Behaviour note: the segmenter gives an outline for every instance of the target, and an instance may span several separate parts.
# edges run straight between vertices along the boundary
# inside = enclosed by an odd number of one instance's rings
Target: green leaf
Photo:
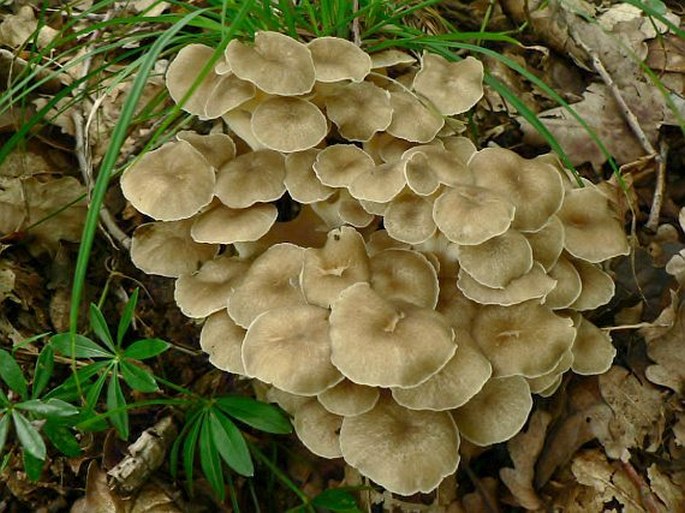
[[[201,467],[206,478],[210,485],[222,502],[225,498],[225,493],[223,473],[221,465],[221,459],[212,435],[212,429],[210,426],[209,417],[205,417],[202,423],[201,433],[199,438],[200,460]]]
[[[20,367],[12,355],[8,352],[0,348],[0,377],[10,388],[24,399],[28,398],[28,389],[26,380],[22,372]]]
[[[106,369],[91,386],[87,388],[86,393],[86,406],[91,409],[94,409],[102,392],[103,387],[105,382],[107,378],[111,373],[116,366],[113,362],[108,362],[109,364]]]
[[[190,491],[192,492],[194,469],[195,454],[197,443],[201,428],[204,415],[203,415],[196,418],[196,419],[190,428],[187,436],[183,445],[183,464],[187,482],[188,482]]]
[[[229,418],[219,411],[215,410],[211,410],[208,415],[208,422],[213,442],[222,458],[231,468],[241,475],[249,477],[254,475],[254,468],[250,453],[244,438],[241,432]]]
[[[33,399],[16,404],[15,407],[18,409],[32,412],[40,416],[49,417],[66,417],[76,415],[79,413],[78,408],[67,402],[54,398],[45,400],[39,399]]]
[[[22,453],[24,469],[30,481],[35,482],[39,480],[42,473],[43,466],[45,460],[37,458],[28,451],[29,450],[23,449]]]
[[[223,396],[216,399],[216,403],[224,412],[233,417],[248,425],[265,432],[277,434],[286,434],[292,432],[292,426],[287,416],[276,406],[258,401],[249,397],[239,396]]]
[[[109,328],[103,314],[96,304],[91,303],[89,310],[90,323],[94,332],[97,336],[112,352],[116,352],[116,350]]]
[[[160,339],[152,338],[154,339],[142,339],[134,342],[126,348],[123,354],[126,357],[138,360],[142,360],[156,356],[167,350],[170,346],[169,343]]]
[[[44,460],[46,456],[46,446],[39,433],[31,424],[28,419],[16,410],[12,410],[12,416],[14,423],[15,431],[18,439],[24,449],[37,459]]]
[[[63,383],[49,391],[44,397],[49,398],[55,397],[69,401],[79,398],[74,374],[67,378]],[[83,388],[88,384],[88,380],[104,368],[112,365],[112,361],[106,360],[92,363],[81,368],[76,373]]]
[[[0,387],[0,406],[8,406],[10,403],[9,399],[3,390]]]
[[[81,449],[79,444],[73,433],[68,427],[49,421],[43,425],[43,432],[54,446],[61,452],[68,457],[78,457],[81,453]]]
[[[46,344],[43,348],[36,362],[34,373],[31,397],[35,399],[45,390],[53,373],[54,367],[54,351],[51,345]]]
[[[10,421],[9,415],[5,414],[0,418],[0,455],[2,454],[6,442],[9,429],[9,419]]]
[[[122,376],[126,383],[135,390],[148,393],[157,391],[158,387],[153,375],[144,369],[126,361],[121,361],[119,365]]]
[[[121,345],[124,337],[130,326],[138,299],[139,290],[137,287],[131,295],[123,310],[117,329],[117,344]]]
[[[74,346],[72,352],[72,337],[70,333],[59,333],[50,338],[50,342],[54,349],[58,352],[68,357],[81,358],[112,358],[115,354],[103,348],[90,339],[82,335],[74,334]]]
[[[312,499],[311,504],[318,507],[326,508],[332,511],[340,511],[344,512],[353,511],[357,511],[357,503],[354,497],[348,491],[339,489],[327,489]]]
[[[126,403],[117,374],[113,372],[108,384],[106,406],[107,404],[107,410],[113,412],[109,419],[115,427],[120,437],[125,440],[129,437],[129,427],[128,414],[126,409]]]

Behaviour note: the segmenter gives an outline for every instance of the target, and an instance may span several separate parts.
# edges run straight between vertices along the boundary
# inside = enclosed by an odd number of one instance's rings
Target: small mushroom
[[[612,344],[610,335],[606,332],[600,329],[581,315],[576,318],[577,324],[577,336],[571,349],[573,354],[573,362],[571,368],[576,374],[585,375],[590,375],[601,374],[605,372],[610,368],[617,353],[616,349]]]
[[[223,114],[222,118],[230,130],[238,139],[238,143],[242,142],[252,150],[261,150],[266,148],[256,137],[253,132],[251,123],[252,117],[252,113],[242,109],[236,109]]]
[[[314,172],[322,184],[331,187],[349,187],[356,177],[370,172],[374,167],[374,161],[366,152],[354,145],[350,144],[335,144],[324,149],[317,155],[316,160],[313,165]]]
[[[396,161],[374,166],[371,170],[356,177],[350,185],[349,190],[350,194],[357,199],[381,203],[386,203],[390,201],[400,193],[404,187],[406,183],[405,173],[406,161]]]
[[[300,204],[308,204],[325,200],[334,194],[335,190],[321,183],[314,171],[313,166],[320,150],[314,149],[310,149],[301,152],[291,153],[286,156],[285,163],[286,172],[284,182],[286,188],[291,197]]]
[[[303,99],[288,97],[277,97],[261,102],[252,114],[251,123],[252,131],[259,142],[268,148],[285,153],[290,153],[312,148],[321,142],[327,134],[328,128],[325,117],[315,105]]]
[[[543,395],[553,386],[562,375],[570,369],[574,358],[572,351],[570,350],[563,354],[559,362],[552,371],[544,375],[534,378],[527,378],[527,381],[530,387],[531,393]]]
[[[380,393],[378,388],[361,385],[356,384],[349,380],[345,379],[343,381],[321,393],[317,396],[320,403],[325,409],[334,414],[344,416],[353,416],[365,413],[373,408],[380,397]]]
[[[415,163],[416,170],[411,165],[407,165],[407,176],[408,184],[419,194],[428,195],[435,191],[422,190],[412,187],[412,183],[418,184],[422,181],[419,176],[411,176],[412,174],[427,173],[434,175],[433,180],[452,187],[463,185],[470,185],[474,183],[474,177],[466,162],[458,153],[443,148],[441,144],[434,143],[410,148],[403,153],[402,158]]]
[[[539,231],[524,234],[532,248],[534,260],[542,264],[546,271],[550,271],[555,265],[563,251],[565,234],[563,224],[556,215],[549,218],[548,222]]]
[[[580,277],[582,286],[580,294],[570,306],[571,309],[579,311],[592,310],[609,302],[615,293],[615,285],[613,279],[598,266],[581,260],[572,260],[573,263]]]
[[[328,117],[338,128],[341,135],[349,141],[367,141],[377,132],[387,129],[392,120],[392,109],[389,92],[369,82],[352,83],[342,87],[338,93],[327,98],[325,102]]]
[[[433,309],[437,305],[439,290],[437,272],[426,257],[419,252],[403,249],[387,249],[373,255],[370,260],[371,274],[370,282],[372,287],[379,295],[388,300],[409,303],[425,308]]]
[[[209,355],[209,362],[215,367],[224,371],[244,376],[245,370],[242,361],[242,344],[246,330],[236,324],[223,309],[210,315],[203,326],[200,337],[200,348]]]
[[[388,234],[396,240],[410,244],[417,244],[427,241],[435,232],[437,227],[433,219],[433,203],[427,199],[413,194],[401,194],[392,200],[382,213],[384,217],[383,222]]]
[[[232,244],[236,242],[255,241],[264,236],[271,228],[277,219],[278,211],[274,205],[268,204],[255,204],[245,209],[232,209],[218,202],[214,207],[200,214],[196,217],[191,229],[191,235],[196,242],[227,244]]]
[[[575,267],[565,256],[561,256],[553,267],[548,271],[548,275],[556,281],[556,285],[546,297],[544,302],[546,306],[552,309],[561,309],[568,308],[577,300],[581,293],[582,287],[581,277]]]
[[[387,133],[410,142],[426,143],[431,142],[446,123],[440,114],[425,105],[414,95],[405,91],[391,91],[390,96],[390,101],[393,111],[391,124],[387,127]]]
[[[330,459],[342,457],[339,439],[339,435],[343,418],[330,412],[315,400],[309,400],[297,408],[294,414],[293,425],[298,438],[310,451],[318,456]]]
[[[221,133],[211,133],[207,135],[202,135],[190,130],[177,132],[176,136],[177,140],[182,140],[191,144],[195,149],[199,151],[214,169],[218,169],[236,156],[236,147],[234,142],[228,135]]]
[[[260,150],[241,155],[229,162],[218,171],[216,182],[215,193],[219,200],[227,206],[234,209],[240,209],[248,207],[256,203],[274,201],[282,196],[285,191],[284,179],[285,175],[285,161],[284,156],[274,150]]]
[[[316,81],[325,83],[349,80],[360,83],[371,71],[371,58],[355,44],[345,39],[334,37],[319,37],[309,42],[307,46],[311,52],[314,64]]]
[[[370,57],[372,61],[372,69],[386,68],[401,65],[411,65],[415,63],[416,59],[408,53],[393,48],[370,54]]]

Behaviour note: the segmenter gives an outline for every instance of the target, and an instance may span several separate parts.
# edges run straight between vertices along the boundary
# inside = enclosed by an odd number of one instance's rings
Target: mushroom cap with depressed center
[[[233,73],[240,78],[253,83],[261,90],[270,94],[285,96],[292,96],[304,94],[311,91],[315,82],[315,69],[311,53],[305,44],[301,43],[290,37],[276,32],[264,31],[257,31],[253,47],[234,39],[230,42],[226,49],[225,56]]]
[[[220,169],[217,175],[215,190],[215,194],[223,204],[234,209],[246,208],[256,203],[274,201],[282,196],[285,191],[284,179],[285,175],[285,160],[283,155],[273,150],[258,150],[238,156]]]
[[[218,169],[236,156],[236,147],[234,142],[228,135],[221,133],[211,133],[206,135],[202,135],[190,130],[187,130],[176,133],[177,140],[182,140],[191,144],[195,149],[199,151],[214,169]]]
[[[563,225],[558,217],[554,214],[548,221],[539,231],[524,234],[532,248],[534,260],[538,262],[548,271],[555,266],[563,250],[565,234]]]
[[[191,236],[198,242],[208,243],[231,244],[236,242],[255,241],[264,236],[272,227],[278,217],[278,209],[272,204],[255,204],[245,209],[233,209],[217,202],[217,205],[197,216],[191,229]]]
[[[529,387],[525,379],[519,376],[501,378],[493,378],[488,381],[478,394],[462,407],[454,411],[453,416],[459,430],[463,437],[476,445],[483,447],[508,440],[517,434],[523,427],[532,408],[533,403]]]
[[[175,103],[179,103],[197,80],[202,69],[212,57],[215,50],[208,46],[200,44],[191,44],[183,47],[171,62],[166,72],[165,80],[168,91]],[[182,107],[184,111],[200,116],[205,116],[205,104],[207,99],[220,77],[210,70],[195,89],[193,93],[186,101]]]
[[[203,262],[211,259],[218,253],[219,245],[202,244],[195,242],[190,235],[190,227],[193,220],[181,220],[183,221],[160,222],[146,223],[136,228],[132,238],[130,252],[134,265],[147,274],[152,274],[176,278],[183,274],[191,273],[197,270]]]
[[[368,212],[362,205],[360,201],[352,197],[347,190],[341,189],[339,192],[337,202],[336,200],[338,214],[343,223],[348,224],[357,228],[364,228],[370,225],[376,219],[375,215]]]
[[[309,400],[297,408],[294,414],[293,425],[298,438],[310,451],[318,456],[330,459],[342,457],[339,440],[339,433],[343,418],[328,411],[317,400]]]
[[[571,349],[573,354],[573,362],[571,366],[574,373],[581,375],[592,375],[601,374],[605,372],[610,368],[617,353],[616,349],[613,345],[609,333],[605,332],[583,317],[578,315],[577,336]]]
[[[545,298],[544,304],[553,310],[568,308],[577,300],[581,293],[582,287],[581,277],[575,267],[565,256],[560,256],[553,267],[548,271],[548,275],[557,282],[555,286]]]
[[[440,292],[438,304],[435,309],[446,317],[455,330],[463,330],[465,326],[470,326],[472,320],[475,316],[480,306],[470,300],[455,286],[453,277],[440,278]]]
[[[406,496],[419,492],[427,493],[436,488],[445,477],[455,472],[459,462],[459,434],[450,413],[409,410],[398,405],[389,398],[382,398],[373,409],[361,415],[344,418],[340,434],[340,444],[343,457],[347,463],[390,492]]]
[[[607,199],[595,186],[587,186],[567,192],[562,207],[558,214],[565,228],[565,236],[564,247],[569,253],[577,258],[593,263],[597,263],[619,255],[627,255],[630,251],[630,247],[622,225],[610,207]]]
[[[156,150],[147,153],[124,172],[121,178],[121,186],[124,196],[139,211],[157,220],[164,221],[172,221],[189,218],[211,202],[215,185],[215,171],[202,154],[186,141],[168,142]]]
[[[371,170],[356,177],[350,185],[349,190],[350,194],[356,199],[382,203],[387,203],[399,194],[406,184],[405,169],[407,162],[401,160],[374,166]]]
[[[251,149],[255,151],[258,150],[267,149],[255,136],[252,130],[251,122],[252,116],[251,112],[241,109],[236,109],[223,114],[222,118],[228,127],[237,138],[245,143]]]
[[[344,379],[343,381],[319,394],[317,397],[322,406],[327,410],[337,415],[346,416],[353,416],[365,413],[373,408],[380,397],[380,393],[378,388],[355,384],[351,380]]]
[[[436,226],[433,217],[433,203],[427,199],[413,194],[401,195],[392,200],[385,210],[383,222],[388,234],[396,240],[410,244],[422,243],[431,237],[436,232]]]
[[[248,328],[258,315],[271,309],[281,307],[292,306],[304,303],[304,298],[300,287],[299,278],[304,260],[304,248],[287,243],[280,243],[272,246],[256,259],[245,274],[244,280],[231,296],[228,303],[228,312],[238,325]]]
[[[492,238],[505,233],[510,227],[515,214],[515,207],[510,201],[491,190],[476,186],[463,185],[447,189],[436,199],[433,209],[433,217],[438,228],[450,241],[462,245],[479,245]]]
[[[174,300],[185,316],[192,318],[203,318],[215,312],[226,308],[229,296],[241,281],[249,267],[249,263],[234,257],[221,256],[215,259],[207,261],[196,272],[182,275],[176,280],[174,290]]]
[[[373,255],[370,260],[371,275],[370,282],[371,286],[379,295],[388,300],[410,303],[420,307],[433,309],[436,305],[438,300],[439,290],[438,279],[436,271],[427,258],[419,252],[405,249],[387,249]]]
[[[200,348],[209,355],[209,362],[220,370],[244,376],[245,370],[242,361],[242,344],[246,330],[236,324],[228,315],[224,309],[210,315],[203,326],[200,337]]]
[[[440,56],[423,52],[421,69],[416,75],[413,82],[413,87],[415,91],[429,99],[443,115],[453,115],[465,112],[474,106],[483,97],[483,83],[484,71],[482,63],[473,57],[468,57],[460,62],[450,62]]]
[[[443,148],[441,144],[435,143],[412,147],[406,150],[402,155],[403,159],[413,160],[414,155],[418,153],[423,155],[423,159],[417,163],[422,167],[430,169],[437,179],[438,182],[452,187],[462,185],[472,185],[474,182],[473,174],[459,154]]]
[[[439,139],[445,149],[456,155],[463,162],[468,164],[471,157],[477,152],[477,148],[471,140],[466,137],[460,136],[446,136]]]
[[[364,150],[374,159],[374,162],[378,163],[389,162],[401,159],[403,153],[413,146],[410,142],[402,139],[396,138],[385,132],[375,134],[369,141],[366,141],[363,145]]]
[[[326,308],[339,297],[340,293],[349,286],[360,281],[368,281],[371,273],[369,259],[367,255],[364,241],[362,237],[354,228],[344,226],[328,232],[327,241],[323,248],[318,249],[310,248],[305,250],[304,262],[301,278],[303,292],[308,303],[317,305]]]
[[[466,330],[457,331],[459,345],[455,354],[439,372],[420,385],[410,388],[392,388],[392,396],[401,405],[411,409],[441,411],[449,410],[463,406],[479,391],[492,375],[492,368],[490,363],[477,347]]]
[[[572,262],[580,276],[582,286],[580,294],[569,308],[579,311],[592,310],[609,302],[615,293],[615,284],[611,276],[606,273],[597,265],[581,260],[574,259]]]
[[[206,119],[215,119],[220,117],[226,113],[241,106],[254,98],[256,94],[256,89],[254,85],[248,81],[242,80],[232,73],[228,73],[217,77],[214,81],[215,83],[208,95],[203,108],[203,115],[199,117]]]
[[[558,316],[551,310],[535,301],[530,301],[507,307],[497,306],[485,306],[478,311],[472,322],[471,331],[474,340],[493,366],[493,376],[504,377],[518,375],[526,377],[536,377],[549,373],[558,363],[565,351],[571,348],[576,332],[570,319]]]
[[[371,289],[368,283],[357,283],[344,290],[333,304],[330,319],[330,333],[332,345],[331,361],[346,377],[357,384],[386,387],[398,386],[407,387],[418,385],[440,370],[453,355],[456,349],[451,328],[443,317],[433,310],[406,303],[392,303]]]
[[[391,124],[386,129],[389,134],[407,141],[425,143],[432,141],[444,125],[445,121],[439,114],[424,104],[413,94],[403,91],[391,91],[390,100],[393,111]]]
[[[328,147],[319,152],[313,165],[314,172],[323,185],[334,187],[349,187],[352,182],[360,175],[370,172],[375,165],[373,160],[366,152],[354,145],[350,144],[335,144]]]
[[[334,194],[335,190],[320,182],[313,169],[313,165],[319,152],[317,149],[310,149],[301,152],[291,153],[286,156],[285,163],[286,172],[284,182],[286,189],[292,198],[299,203],[304,204],[308,204],[325,200]]]
[[[331,344],[329,335],[328,310],[312,305],[298,304],[277,308],[273,308],[258,315],[250,325],[244,339],[242,349],[242,360],[247,375],[273,385],[280,389],[297,395],[312,396],[318,394],[340,382],[344,378],[330,362]]]
[[[459,263],[462,269],[478,282],[490,288],[504,288],[513,280],[530,271],[533,266],[532,250],[526,238],[520,233],[514,230],[509,230],[501,235],[493,237],[478,245],[468,246],[459,246]]]
[[[526,159],[509,150],[501,148],[486,148],[474,154],[468,164],[475,177],[476,185],[489,189],[512,202],[516,208],[516,213],[511,227],[524,231],[537,231],[545,225],[550,217],[560,209],[565,195],[561,175],[555,167],[541,160]]]
[[[409,189],[418,196],[432,196],[440,187],[441,183],[437,174],[429,159],[429,156],[424,151],[415,151],[411,148],[403,154],[403,159],[406,160],[405,173],[406,182]]]
[[[511,281],[508,285],[501,289],[489,288],[479,283],[462,270],[458,276],[457,287],[463,292],[466,297],[479,304],[509,306],[535,299],[542,303],[546,297],[554,288],[556,284],[556,280],[546,274],[541,264],[535,262],[531,270],[527,273]]]
[[[325,104],[328,117],[338,128],[339,134],[349,141],[368,141],[376,133],[387,129],[392,120],[392,109],[389,92],[369,82],[352,83],[342,87],[338,93],[325,99]]]
[[[259,142],[268,148],[285,153],[290,153],[305,150],[313,147],[320,143],[327,134],[328,128],[325,116],[314,104],[300,98],[282,97],[274,97],[261,102],[253,112],[251,122],[252,131]]]
[[[355,44],[345,39],[334,37],[319,37],[309,42],[307,46],[311,52],[314,64],[316,81],[325,83],[349,80],[360,83],[370,72],[372,63],[371,58]]]

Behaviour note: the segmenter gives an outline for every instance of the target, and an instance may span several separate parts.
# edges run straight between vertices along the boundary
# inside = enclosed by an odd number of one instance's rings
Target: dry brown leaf
[[[675,473],[671,478],[665,474],[653,463],[647,470],[648,475],[652,492],[666,505],[666,511],[671,512],[680,512],[685,511],[685,473],[681,472]]]
[[[511,492],[518,505],[530,510],[540,509],[544,504],[533,487],[533,481],[535,474],[535,464],[543,447],[548,426],[551,420],[551,415],[543,410],[536,410],[531,417],[527,431],[520,433],[510,440],[507,444],[511,460],[514,464],[514,468],[504,468],[500,470],[500,477]]]
[[[34,33],[38,27],[38,22],[34,14],[32,7],[28,5],[25,5],[18,10],[17,14],[10,14],[5,16],[0,26],[0,43],[15,48],[23,45],[33,39]],[[48,26],[44,25],[40,30],[36,39],[37,45],[42,48],[52,42],[57,35],[58,31]]]

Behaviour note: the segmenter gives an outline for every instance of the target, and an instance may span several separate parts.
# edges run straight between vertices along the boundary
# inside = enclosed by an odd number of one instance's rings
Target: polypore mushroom
[[[373,255],[370,260],[371,264],[371,286],[379,295],[388,300],[406,302],[425,308],[434,309],[437,303],[439,291],[437,274],[435,269],[424,255],[415,251],[403,249],[387,249]]]
[[[285,160],[285,164],[286,172],[284,182],[286,188],[291,197],[300,204],[308,204],[325,200],[335,193],[335,189],[327,186],[320,182],[314,171],[313,166],[319,152],[316,148],[304,151],[288,154]]]
[[[368,141],[377,132],[387,129],[392,120],[392,107],[390,101],[390,93],[369,82],[350,83],[343,87],[335,94],[326,98],[325,103],[328,117],[338,128],[341,135],[349,141]]]
[[[372,410],[360,415],[344,418],[340,434],[340,445],[343,457],[347,463],[389,491],[402,495],[409,495],[419,492],[429,492],[436,488],[443,479],[455,471],[459,462],[459,435],[453,420],[448,412],[415,411],[403,408],[389,398],[382,398]]]
[[[422,103],[420,99],[408,92],[402,91],[391,91],[390,96],[390,101],[393,111],[391,124],[387,127],[387,133],[410,142],[427,143],[432,141],[444,125],[444,119],[436,112]]]
[[[208,354],[210,363],[215,367],[224,371],[245,376],[245,370],[242,361],[242,344],[246,330],[235,323],[228,315],[226,311],[222,310],[210,315],[203,326],[200,338],[200,346],[203,351]]]
[[[299,395],[310,396],[318,394],[340,382],[344,378],[330,362],[331,344],[329,336],[328,310],[316,306],[300,304],[277,308],[273,308],[258,315],[250,325],[245,336],[242,347],[242,359],[246,374],[263,382],[271,384],[284,391]]]
[[[328,130],[326,119],[320,110],[313,104],[300,98],[282,97],[276,97],[261,102],[252,114],[251,123],[252,131],[259,142],[268,148],[282,152],[289,153],[305,150],[315,146],[324,139]]]
[[[366,412],[372,409],[375,405],[380,397],[380,393],[378,388],[361,385],[355,383],[345,378],[344,380],[321,393],[317,396],[320,403],[328,411],[337,415],[346,416],[355,416]]]
[[[137,210],[159,221],[172,221],[189,218],[211,202],[215,184],[215,171],[202,154],[186,141],[169,142],[157,149],[146,154],[126,170],[121,177],[121,186],[123,194]]]
[[[293,424],[296,433],[301,442],[313,453],[321,457],[330,459],[342,457],[339,440],[339,433],[343,418],[328,411],[317,400],[309,400],[295,410]]]
[[[387,300],[371,289],[368,283],[357,283],[345,289],[331,306],[330,331],[332,346],[331,361],[346,377],[357,384],[386,387],[396,386],[409,387],[418,385],[440,370],[453,355],[456,349],[451,328],[442,316],[433,310],[406,303],[394,303]],[[422,347],[417,350],[417,343]]]
[[[273,150],[260,150],[241,155],[229,162],[218,171],[216,182],[215,193],[219,200],[227,206],[234,209],[246,208],[256,203],[273,201],[281,197],[285,191],[284,179],[285,175],[285,161],[283,155]]]
[[[483,95],[483,80],[484,72],[482,63],[473,57],[468,57],[460,62],[450,62],[440,56],[423,52],[421,69],[416,75],[413,82],[413,87],[415,91],[429,99],[443,115],[453,115],[463,113],[475,105]]]
[[[345,39],[334,37],[320,37],[309,42],[307,46],[311,52],[314,64],[316,81],[325,83],[349,80],[360,83],[371,71],[371,58],[355,44]]]

